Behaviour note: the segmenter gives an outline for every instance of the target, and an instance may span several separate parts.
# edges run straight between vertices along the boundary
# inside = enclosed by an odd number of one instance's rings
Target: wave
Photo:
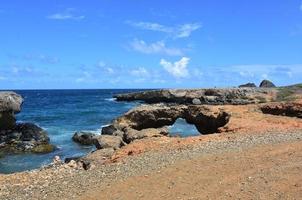
[[[105,98],[106,101],[112,101],[110,102],[115,101],[116,101],[116,98]]]

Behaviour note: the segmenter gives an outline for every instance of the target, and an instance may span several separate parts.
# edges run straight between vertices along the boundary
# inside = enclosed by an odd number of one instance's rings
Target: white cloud
[[[160,32],[166,33],[170,35],[175,38],[185,38],[190,36],[192,32],[197,30],[201,28],[203,26],[199,23],[189,23],[171,27],[156,23],[144,22],[135,22],[127,21],[127,23],[134,27],[139,28],[145,30],[155,31]]]
[[[170,56],[179,56],[183,55],[183,54],[182,50],[176,48],[172,48],[166,47],[166,46],[165,42],[161,41],[155,42],[156,43],[147,44],[145,41],[141,40],[135,40],[130,43],[130,44],[132,48],[133,49],[139,52],[147,54],[162,54]]]
[[[172,63],[173,62],[169,62],[163,59],[161,59],[160,64],[167,72],[176,78],[184,78],[189,76],[189,72],[187,68],[187,66],[190,60],[190,58],[184,57],[179,60],[179,61]]]
[[[106,72],[110,74],[114,74],[115,72],[113,68],[109,67],[105,68]]]
[[[83,15],[78,15],[74,14],[75,9],[73,8],[69,8],[67,9],[63,12],[57,13],[47,16],[48,19],[59,20],[81,20],[85,18],[85,16]]]
[[[181,25],[178,29],[177,37],[180,38],[185,38],[190,36],[192,32],[199,29],[200,27],[201,29],[201,24],[195,23],[191,23],[193,24],[187,24]]]
[[[139,68],[131,70],[130,72],[133,76],[142,77],[148,77],[150,75],[146,68],[142,67],[139,67]]]

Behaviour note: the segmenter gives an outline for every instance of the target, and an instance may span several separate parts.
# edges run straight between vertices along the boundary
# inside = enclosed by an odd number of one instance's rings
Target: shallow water
[[[186,119],[178,118],[175,123],[169,128],[169,132],[171,136],[176,136],[183,137],[196,136],[201,135],[195,126],[196,125],[189,124],[184,120]]]
[[[22,108],[22,112],[17,115],[18,122],[32,122],[44,128],[48,133],[52,144],[58,147],[54,152],[47,154],[30,154],[8,155],[0,158],[0,173],[10,173],[38,168],[43,165],[49,164],[55,155],[59,155],[62,159],[69,157],[81,156],[93,150],[94,146],[83,146],[73,142],[71,138],[76,131],[84,130],[99,133],[102,126],[108,124],[114,119],[140,103],[136,102],[116,102],[112,97],[114,94],[131,92],[140,90],[33,90],[29,91],[15,91],[24,97],[24,103]],[[199,134],[195,128],[180,119],[170,128],[171,133],[183,136],[187,136]]]

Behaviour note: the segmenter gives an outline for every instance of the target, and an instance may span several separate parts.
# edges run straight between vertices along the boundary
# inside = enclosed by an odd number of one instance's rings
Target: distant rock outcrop
[[[253,83],[247,83],[245,84],[240,85],[237,87],[242,88],[253,88],[258,87]]]
[[[49,138],[44,130],[37,126],[31,123],[22,123],[16,124],[16,120],[15,115],[21,111],[21,107],[23,102],[23,98],[19,95],[13,92],[0,92],[0,151],[17,152],[29,152],[44,153],[52,151],[55,148],[49,142]]]
[[[243,105],[257,103],[261,101],[258,99],[265,99],[268,101],[272,101],[272,93],[277,92],[272,89],[256,88],[232,88],[228,89],[177,89],[157,90],[132,93],[115,95],[116,101],[143,101],[147,103],[159,103],[163,102],[166,103],[189,104],[199,105],[203,104],[210,105],[224,105],[228,104],[235,105]]]
[[[271,81],[267,80],[263,80],[260,84],[259,87],[262,88],[272,88],[276,87]]]

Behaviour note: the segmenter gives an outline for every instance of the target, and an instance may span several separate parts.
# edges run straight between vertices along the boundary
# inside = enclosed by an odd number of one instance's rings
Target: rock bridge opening
[[[144,129],[155,128],[160,128],[166,126],[172,126],[178,119],[182,119],[188,124],[194,125],[200,134],[209,134],[216,133],[219,127],[222,127],[228,123],[230,118],[230,114],[218,108],[210,108],[206,106],[198,106],[194,105],[190,106],[178,105],[173,106],[159,105],[144,105],[136,109],[131,110],[123,116],[118,119],[115,123],[117,128],[122,126],[131,128],[140,131]]]

